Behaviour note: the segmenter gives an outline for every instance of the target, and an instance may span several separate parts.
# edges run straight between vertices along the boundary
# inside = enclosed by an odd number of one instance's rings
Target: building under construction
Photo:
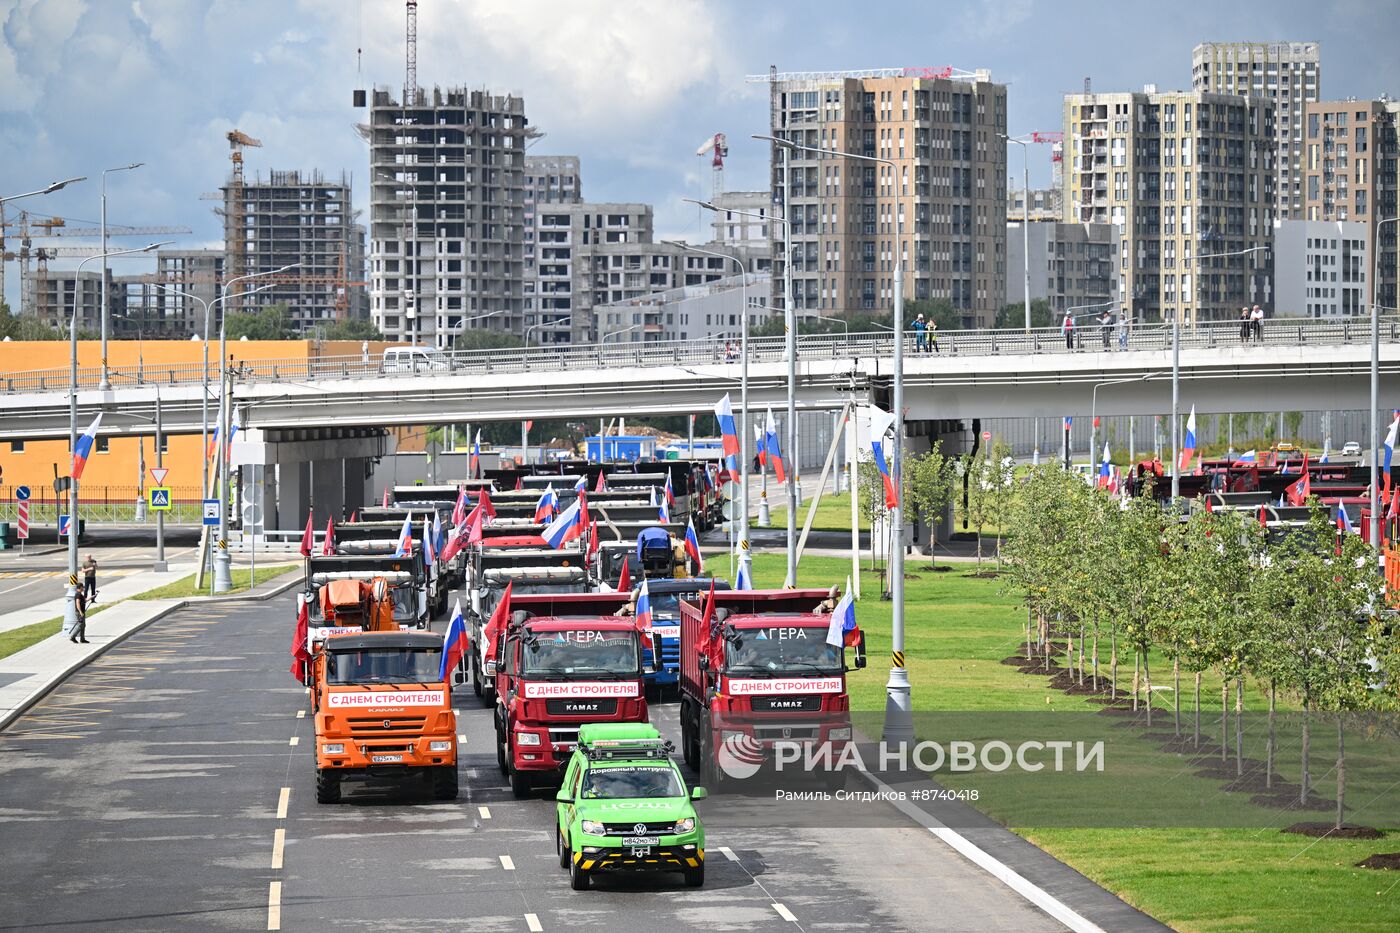
[[[382,332],[392,339],[448,346],[466,329],[485,329],[523,335],[526,326],[523,295],[525,142],[529,134],[522,98],[457,87],[425,89],[410,84],[409,100],[396,100],[392,89],[374,88],[369,107],[369,122],[359,129],[370,145],[370,199],[371,317]]]
[[[351,202],[351,180],[344,172],[338,180],[327,180],[318,169],[309,172],[273,170],[267,176],[233,177],[221,188],[225,226],[225,259],[227,279],[296,266],[286,272],[247,282],[237,289],[241,297],[229,300],[230,312],[254,310],[276,304],[286,304],[290,324],[301,333],[338,320],[368,317],[364,291],[364,228],[356,224]],[[252,291],[265,283],[272,286],[263,291]]]

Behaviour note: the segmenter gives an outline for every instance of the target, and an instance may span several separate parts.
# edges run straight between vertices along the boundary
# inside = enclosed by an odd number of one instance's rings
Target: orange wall
[[[59,475],[67,475],[71,456],[67,440],[25,441],[22,452],[9,442],[0,441],[0,467],[4,467],[0,485],[0,499],[10,499],[14,485],[26,485],[52,493],[53,467],[57,463]],[[100,496],[99,487],[129,487],[133,498],[137,487],[141,437],[113,437],[105,454],[95,448],[85,468],[81,491]],[[162,365],[199,364],[202,360],[203,342],[158,340],[142,341],[109,341],[109,366],[114,370],[135,370],[139,356],[147,372]],[[326,341],[318,347],[313,341],[230,341],[226,347],[235,360],[300,359],[319,356],[360,355],[362,345],[357,341]],[[66,341],[0,341],[0,375],[33,370],[67,370],[70,364],[70,344]],[[169,436],[164,462],[170,472],[166,481],[181,496],[197,497],[201,471],[201,436]],[[79,367],[100,366],[100,341],[80,341],[78,345]],[[154,437],[144,438],[146,467],[155,466]],[[371,342],[370,353],[377,355],[387,343]],[[217,344],[211,343],[211,359],[217,359]],[[146,486],[154,485],[149,473],[145,475]],[[124,380],[113,377],[114,386],[120,387]]]

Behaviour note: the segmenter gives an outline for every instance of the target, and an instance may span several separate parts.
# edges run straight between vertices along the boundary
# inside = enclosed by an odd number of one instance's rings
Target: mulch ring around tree
[[[1284,833],[1297,834],[1317,838],[1374,839],[1384,838],[1384,833],[1375,828],[1346,823],[1338,830],[1332,822],[1300,822],[1283,829]]]
[[[1108,693],[1110,688],[1106,681],[1101,677],[1098,688],[1094,686],[1092,676],[1085,673],[1082,684],[1079,680],[1079,673],[1071,669],[1061,669],[1051,680],[1049,684],[1052,688],[1061,690],[1071,695],[1098,695]]]
[[[1001,660],[1001,664],[1018,667],[1022,673],[1033,674],[1047,674],[1052,675],[1063,670],[1053,659],[1048,660],[1041,658],[1028,659],[1021,655],[1013,655]]]
[[[1379,869],[1400,870],[1400,851],[1391,853],[1382,853],[1373,855],[1360,862],[1356,863],[1356,867]]]

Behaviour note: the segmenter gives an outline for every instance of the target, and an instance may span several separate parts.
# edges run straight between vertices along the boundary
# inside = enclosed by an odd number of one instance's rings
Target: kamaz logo
[[[577,713],[592,712],[599,712],[602,704],[594,702],[595,703],[570,703],[566,704],[566,709],[571,712]]]
[[[804,699],[774,699],[770,701],[770,709],[802,709],[805,704]]]

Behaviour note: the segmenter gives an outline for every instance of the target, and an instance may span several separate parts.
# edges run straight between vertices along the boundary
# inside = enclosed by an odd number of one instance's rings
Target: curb
[[[0,717],[0,731],[3,731],[61,684],[70,676],[121,643],[158,621],[179,610],[198,604],[215,603],[264,601],[280,595],[304,582],[302,577],[297,576],[283,584],[276,585],[272,589],[260,594],[243,594],[232,596],[192,597],[179,600],[139,625],[77,660],[31,693],[17,707]]]

